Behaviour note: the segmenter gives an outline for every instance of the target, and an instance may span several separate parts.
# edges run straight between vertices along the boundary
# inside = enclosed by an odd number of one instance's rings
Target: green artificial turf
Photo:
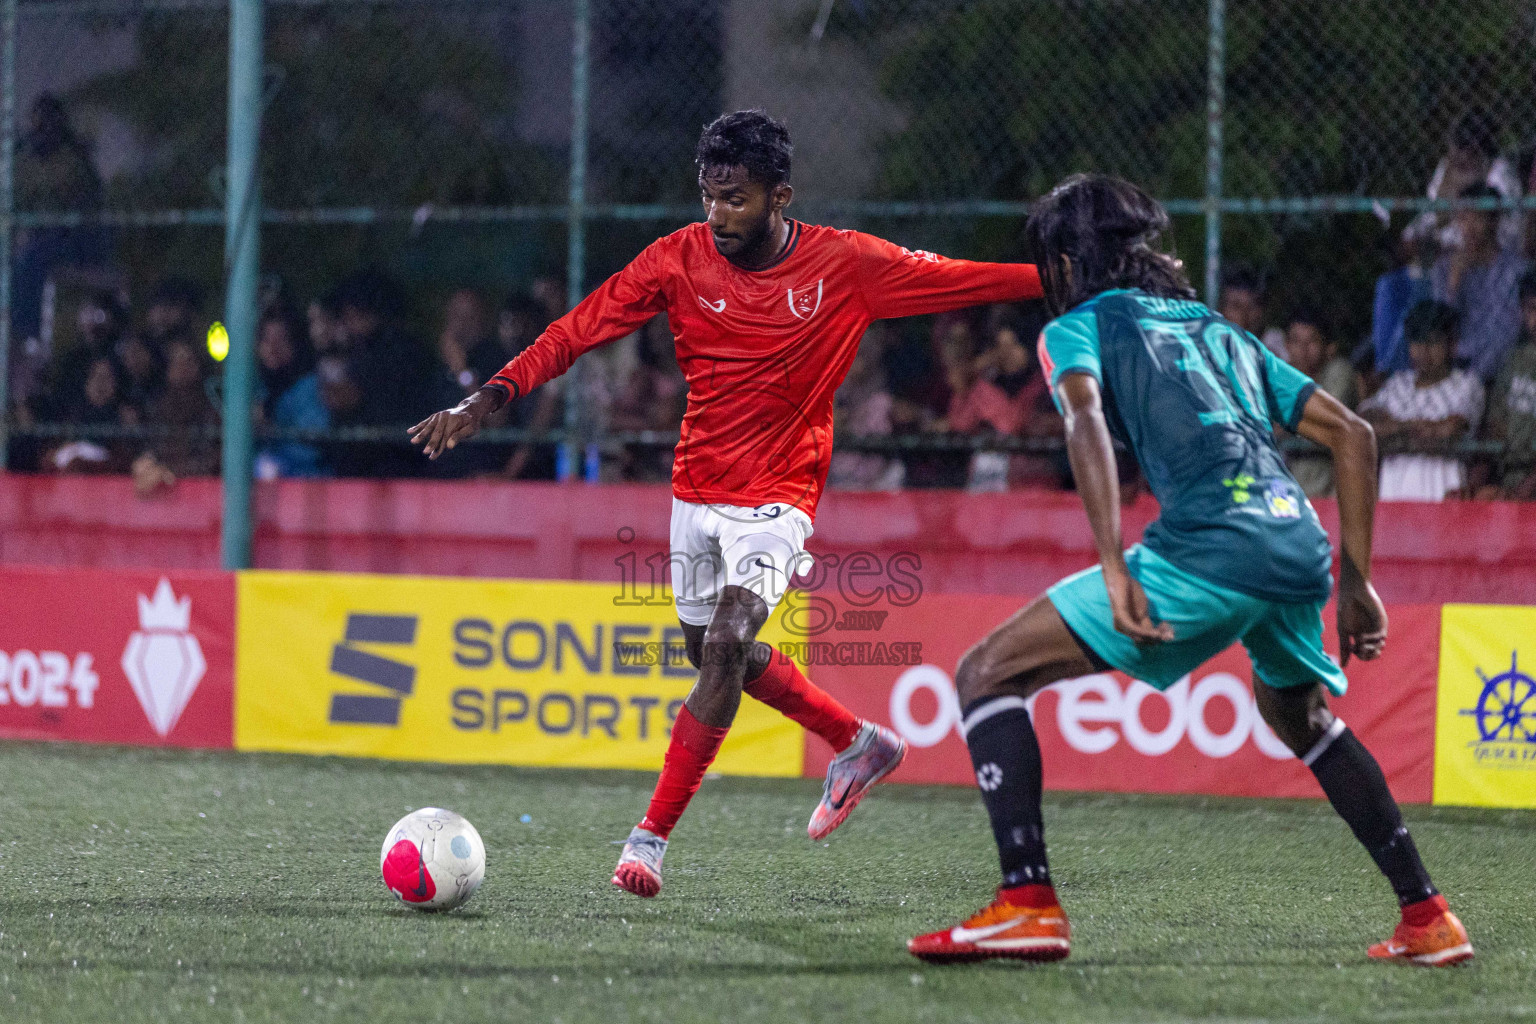
[[[995,881],[994,853],[979,799],[968,789],[884,787],[825,844],[810,844],[803,827],[820,789],[813,781],[709,779],[673,838],[661,898],[643,902],[608,885],[620,840],[644,808],[653,778],[645,774],[450,767],[348,760],[8,744],[0,753],[0,1021],[565,1021],[1117,1021],[1479,1021],[1536,1017],[1536,813],[1410,808],[1406,814],[1435,877],[1470,928],[1479,958],[1465,967],[1434,971],[1366,960],[1365,945],[1386,935],[1397,916],[1389,889],[1325,803],[1051,794],[1045,811],[1057,885],[1075,928],[1073,956],[1060,964],[931,967],[904,953],[908,935],[953,923],[986,900]],[[408,809],[430,803],[456,808],[476,823],[490,850],[485,887],[462,911],[430,916],[400,906],[378,880],[378,852],[386,828]]]

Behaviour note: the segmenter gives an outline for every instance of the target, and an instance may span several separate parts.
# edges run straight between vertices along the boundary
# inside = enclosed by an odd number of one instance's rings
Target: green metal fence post
[[[230,22],[226,216],[226,275],[225,320],[230,342],[223,377],[223,482],[222,567],[240,570],[251,566],[252,528],[252,412],[260,250],[260,202],[258,164],[262,92],[263,0],[230,0]]]
[[[588,156],[588,119],[590,40],[590,0],[575,0],[573,22],[572,111],[568,202],[567,307],[573,307],[583,298],[584,281],[586,206],[585,188]],[[571,373],[565,383],[564,424],[567,434],[560,451],[558,476],[562,480],[573,479],[580,471],[577,446],[573,436],[580,420],[579,373]]]
[[[14,230],[14,175],[16,118],[17,0],[4,0],[0,13],[0,33],[4,34],[0,46],[0,473],[8,466],[10,352],[12,339],[12,289]]]
[[[1207,167],[1205,205],[1206,232],[1205,247],[1205,297],[1207,304],[1214,308],[1219,300],[1221,265],[1221,203],[1223,187],[1223,136],[1225,109],[1224,94],[1225,79],[1226,0],[1210,0],[1209,11],[1208,124]]]

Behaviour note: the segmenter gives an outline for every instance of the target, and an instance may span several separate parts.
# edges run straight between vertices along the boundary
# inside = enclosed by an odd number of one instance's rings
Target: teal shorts
[[[1333,694],[1341,697],[1347,690],[1347,677],[1323,649],[1322,603],[1285,604],[1251,596],[1210,583],[1177,567],[1138,543],[1126,552],[1127,566],[1147,594],[1153,620],[1173,626],[1174,640],[1142,646],[1115,629],[1101,567],[1096,566],[1063,579],[1048,590],[1046,595],[1075,635],[1110,666],[1162,691],[1239,639],[1251,658],[1258,679],[1273,689],[1321,683]]]

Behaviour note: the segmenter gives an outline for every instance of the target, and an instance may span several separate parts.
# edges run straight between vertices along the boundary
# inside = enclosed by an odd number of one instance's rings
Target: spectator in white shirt
[[[1377,394],[1362,404],[1359,411],[1375,428],[1380,438],[1404,443],[1414,451],[1389,455],[1383,460],[1380,473],[1380,500],[1440,501],[1448,494],[1458,493],[1466,483],[1466,469],[1460,460],[1442,453],[1450,445],[1465,438],[1477,427],[1484,405],[1484,387],[1476,375],[1452,367],[1451,358],[1456,342],[1457,316],[1455,309],[1437,301],[1423,301],[1412,307],[1404,323],[1412,368],[1393,375]]]

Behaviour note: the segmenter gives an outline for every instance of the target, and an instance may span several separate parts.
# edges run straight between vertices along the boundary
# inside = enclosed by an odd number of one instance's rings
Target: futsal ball
[[[428,807],[411,812],[397,822],[388,832],[381,851],[381,871],[384,883],[401,901],[416,909],[438,911],[452,909],[465,903],[479,887],[484,877],[486,855],[483,841],[474,826],[459,814],[439,808]]]

